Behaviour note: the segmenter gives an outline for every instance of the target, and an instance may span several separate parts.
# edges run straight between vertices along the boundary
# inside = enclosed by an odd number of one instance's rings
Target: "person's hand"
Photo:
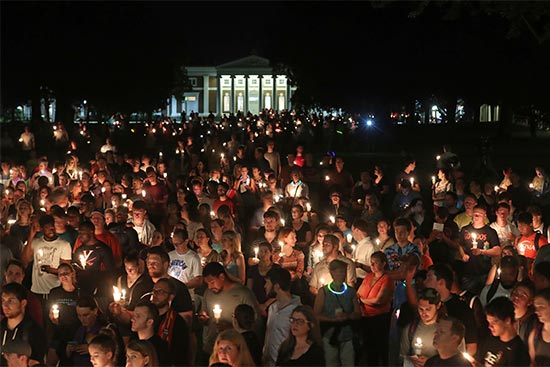
[[[59,325],[59,318],[55,318],[53,314],[53,312],[50,308],[49,315],[49,317],[51,321],[54,325]]]
[[[75,346],[75,352],[79,353],[80,355],[84,355],[88,354],[88,344],[82,344]]]
[[[257,258],[252,257],[248,259],[248,265],[251,266],[258,264],[261,261]]]
[[[210,321],[210,318],[206,311],[201,311],[201,312],[196,314],[197,318],[201,323],[206,324]]]
[[[122,308],[119,303],[115,302],[113,302],[109,304],[109,310],[112,315],[116,317],[116,316],[120,316],[122,312]]]
[[[67,344],[66,349],[66,355],[69,356],[75,351],[76,347],[76,345],[71,344]]]
[[[482,249],[478,248],[473,248],[471,249],[472,255],[477,256],[482,254]]]
[[[464,254],[462,258],[463,263],[464,262],[468,262],[470,258],[470,256],[466,254]]]
[[[411,360],[413,363],[415,367],[424,367],[424,365],[428,358],[424,356],[418,356],[414,355],[416,356],[411,356]]]

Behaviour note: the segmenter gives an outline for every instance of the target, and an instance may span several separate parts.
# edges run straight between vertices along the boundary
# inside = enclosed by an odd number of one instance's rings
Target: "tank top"
[[[550,366],[550,342],[544,341],[542,334],[542,325],[540,325],[535,331],[534,343],[535,349],[535,361],[537,366]]]

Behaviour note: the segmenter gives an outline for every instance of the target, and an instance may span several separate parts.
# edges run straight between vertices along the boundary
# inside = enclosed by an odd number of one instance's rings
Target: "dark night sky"
[[[381,9],[373,9],[370,2],[338,3],[316,2],[290,3],[170,2],[166,3],[132,2],[105,3],[93,2],[52,3],[2,2],[1,68],[2,86],[2,103],[8,105],[22,102],[31,97],[31,90],[42,83],[69,97],[78,97],[109,106],[130,105],[158,99],[169,86],[174,64],[215,65],[246,56],[253,50],[275,62],[284,62],[293,68],[305,91],[319,99],[350,107],[367,105],[392,98],[452,92],[489,98],[503,96],[528,96],[550,82],[548,42],[539,46],[526,30],[516,39],[506,39],[507,23],[498,17],[462,15],[457,21],[442,20],[441,9],[432,5],[416,20],[407,17],[411,4],[390,4]]]

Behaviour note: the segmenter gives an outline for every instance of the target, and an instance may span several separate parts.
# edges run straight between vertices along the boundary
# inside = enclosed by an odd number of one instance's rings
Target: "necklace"
[[[331,281],[327,286],[330,292],[336,295],[341,295],[343,294],[347,291],[348,287],[346,283],[344,281],[343,286],[343,290],[341,291],[335,291],[332,287],[333,281]]]

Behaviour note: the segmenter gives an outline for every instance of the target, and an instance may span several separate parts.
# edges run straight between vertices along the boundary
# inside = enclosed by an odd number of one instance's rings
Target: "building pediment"
[[[251,55],[246,57],[232,61],[219,65],[216,67],[218,70],[229,69],[244,69],[265,68],[270,68],[270,60],[255,55]]]

